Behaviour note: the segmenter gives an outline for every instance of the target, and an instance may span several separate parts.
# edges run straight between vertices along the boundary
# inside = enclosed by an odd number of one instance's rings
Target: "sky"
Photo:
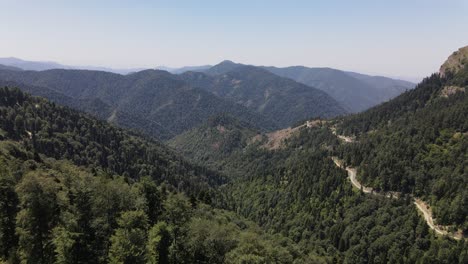
[[[150,1],[88,0],[75,1],[63,0],[24,1],[20,0],[0,0],[0,57],[16,57],[28,60],[53,61],[69,65],[88,65],[118,68],[130,68],[137,67],[152,68],[158,66],[178,67],[192,65],[215,64],[227,59],[246,64],[280,66],[303,65],[313,67],[328,67],[394,77],[423,77],[437,71],[440,65],[453,51],[468,44],[468,0],[365,0],[344,1],[330,0],[325,1],[303,0],[237,0],[233,1],[195,0]]]

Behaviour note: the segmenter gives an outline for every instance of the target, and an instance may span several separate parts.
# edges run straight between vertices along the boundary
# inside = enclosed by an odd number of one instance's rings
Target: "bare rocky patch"
[[[465,92],[466,88],[457,86],[445,86],[442,90],[440,94],[441,97],[443,97],[447,98],[452,95],[457,93],[458,92]]]
[[[304,125],[293,128],[288,128],[276,131],[266,134],[267,138],[267,142],[260,147],[270,150],[274,150],[279,149],[284,146],[284,144],[285,140],[291,137],[294,133],[300,129]]]
[[[442,77],[448,72],[456,73],[457,72],[464,67],[464,65],[468,63],[468,46],[466,46],[461,48],[450,56],[449,57],[440,68],[439,73]]]

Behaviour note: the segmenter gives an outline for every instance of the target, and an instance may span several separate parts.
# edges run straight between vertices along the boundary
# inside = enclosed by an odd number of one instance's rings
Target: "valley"
[[[325,68],[290,67],[280,68],[256,66],[225,61],[213,66],[188,67],[170,72],[150,69],[123,74],[102,71],[67,69],[28,70],[9,65],[0,68],[0,231],[0,261],[7,263],[392,263],[467,263],[468,195],[467,189],[468,69],[465,47],[452,54],[439,72],[428,77],[415,86],[404,81]]]
[[[209,139],[214,131],[204,126],[190,132],[191,142],[180,135],[169,143],[195,162],[203,162],[234,177],[235,181],[227,185],[227,189],[234,193],[232,208],[241,214],[256,221],[269,230],[287,234],[300,243],[302,239],[284,231],[285,225],[294,230],[294,217],[303,218],[307,224],[300,228],[317,232],[309,223],[319,224],[305,215],[311,214],[316,217],[319,212],[308,206],[319,195],[319,201],[326,203],[329,195],[334,204],[334,210],[343,210],[335,193],[327,193],[323,186],[330,187],[319,176],[346,179],[337,192],[341,194],[348,185],[356,190],[346,189],[351,197],[354,193],[371,194],[368,199],[379,201],[384,209],[400,203],[406,204],[406,214],[413,215],[435,238],[456,241],[466,241],[466,205],[464,201],[466,182],[466,134],[466,94],[460,89],[448,96],[440,97],[440,93],[448,85],[466,86],[466,66],[445,80],[433,75],[417,86],[415,90],[407,92],[393,100],[361,114],[336,118],[329,121],[314,120],[301,123],[289,128],[266,134],[240,132],[239,144],[226,155],[205,155],[213,150],[192,146],[193,140],[199,138]],[[397,163],[407,159],[416,162],[424,156],[443,158],[438,153],[428,154],[435,150],[440,151],[446,155],[443,166],[426,157],[423,164],[415,168]],[[436,187],[426,189],[410,178],[423,174],[433,175],[440,183],[425,183]],[[338,168],[346,168],[346,177],[341,176],[333,177],[334,173],[330,167],[324,168],[328,160],[333,160],[332,164]],[[390,171],[393,178],[398,176],[406,185],[384,185]],[[379,170],[368,168],[375,160],[382,162],[380,170],[388,175],[378,175]],[[355,204],[356,208],[345,208],[346,212],[368,206],[368,200],[360,200],[361,204]],[[428,146],[412,149],[409,144],[413,139]],[[221,135],[215,138],[221,145],[233,141]],[[433,137],[426,133],[436,127],[440,134]],[[234,133],[240,130],[224,125],[226,133]],[[387,151],[395,151],[397,156],[378,155]],[[353,218],[354,226],[359,226],[360,218]],[[372,241],[362,244],[363,248],[371,247]],[[423,139],[419,133],[425,132],[429,139]],[[381,178],[385,181],[368,181],[374,178]],[[316,194],[313,190],[318,185],[321,189]],[[424,174],[415,172],[424,167]],[[438,165],[447,169],[439,172]],[[408,157],[401,151],[410,151]],[[444,193],[443,188],[450,189],[449,193]],[[322,205],[312,205],[324,210]],[[451,166],[458,169],[447,170]],[[331,216],[332,221],[340,221]]]

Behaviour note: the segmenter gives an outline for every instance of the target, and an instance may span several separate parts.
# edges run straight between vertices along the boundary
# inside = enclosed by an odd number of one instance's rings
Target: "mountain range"
[[[468,62],[465,47],[451,55],[439,73],[427,77],[413,89],[361,113],[326,120],[316,119],[299,124],[295,127],[266,133],[256,130],[251,124],[240,122],[233,117],[219,116],[171,139],[168,144],[189,159],[230,176],[232,180],[223,189],[231,200],[229,206],[239,214],[253,220],[269,231],[283,234],[316,250],[315,246],[329,252],[335,251],[336,263],[374,263],[380,261],[384,263],[463,263],[467,261],[466,254],[453,249],[459,247],[466,248],[468,210],[467,173],[468,93]],[[342,167],[355,172],[355,179],[348,178],[344,171],[333,164],[332,157],[339,157],[344,163]],[[453,253],[440,257],[442,243],[444,249]],[[352,180],[362,183],[361,189],[353,187]],[[232,70],[225,67],[218,75]],[[368,187],[374,191],[367,194]]]
[[[449,56],[439,72],[426,78],[414,88],[362,112],[348,114],[344,105],[322,90],[276,74],[265,68],[225,61],[201,72],[190,71],[180,74],[157,70],[146,70],[124,75],[99,71],[60,69],[40,71],[20,70],[9,66],[0,71],[0,90],[0,262],[16,263],[267,263],[467,263],[468,201],[467,173],[468,163],[468,75],[467,46]],[[398,81],[344,73],[361,82],[391,89]],[[355,188],[354,181],[362,183],[361,188]],[[140,131],[130,131],[108,123]],[[169,140],[162,143],[156,137]]]
[[[64,69],[43,70],[43,69],[67,67],[56,63],[30,62],[8,57],[0,61],[9,65],[0,67],[0,84],[17,86],[30,93],[48,98],[57,103],[69,106],[121,126],[139,131],[153,137],[165,140],[173,137],[216,115],[227,113],[234,115],[242,121],[252,123],[263,132],[290,126],[300,121],[316,117],[321,118],[328,118],[364,110],[388,99],[412,87],[411,83],[384,77],[372,76],[326,68],[290,67],[286,68],[260,67],[224,61],[214,66],[187,67],[180,69],[171,69],[175,74],[159,70],[146,70],[124,75],[103,71]]]
[[[332,96],[336,100],[349,112],[358,112],[362,111],[393,98],[407,90],[413,89],[415,84],[411,82],[397,79],[380,76],[374,76],[329,68],[312,68],[301,66],[295,66],[282,68],[274,67],[261,66],[255,68],[262,68],[276,75],[283,77],[288,78],[311,87],[317,88]],[[211,67],[205,66],[186,68],[182,68],[174,72],[181,74],[188,71],[193,71],[202,72],[212,76],[221,75],[233,71],[237,68],[248,66],[230,61],[224,61],[217,65]],[[250,65],[251,68],[255,67]]]
[[[105,67],[93,66],[73,66],[60,64],[55,62],[47,61],[33,61],[23,60],[18,58],[12,57],[6,58],[0,58],[0,65],[11,66],[20,69],[24,70],[41,71],[55,69],[75,69],[90,70],[110,72],[114,73],[123,74],[133,73],[138,71],[145,70],[145,68],[140,68],[118,69]]]
[[[152,253],[140,253],[138,257],[128,257],[128,263],[166,263],[170,260],[176,263],[194,263],[200,261],[200,250],[209,252],[210,263],[220,263],[227,260],[233,262],[245,255],[246,246],[249,254],[270,262],[278,258],[313,259],[318,257],[299,252],[294,242],[287,238],[269,235],[253,222],[226,210],[215,208],[214,204],[221,195],[216,188],[227,182],[226,178],[215,172],[190,163],[160,143],[137,136],[73,110],[24,93],[17,89],[0,88],[0,182],[1,190],[0,260],[8,259],[8,263],[32,262],[37,263],[55,263],[59,259],[74,263],[110,263],[109,259],[114,259],[143,248],[153,248]],[[205,245],[199,244],[207,235],[225,238],[216,242],[225,249],[214,251],[209,238]],[[127,250],[120,249],[120,238],[122,243],[131,243]],[[122,238],[118,235],[123,231],[131,237]],[[148,235],[148,228],[153,230],[152,235]]]
[[[253,123],[262,131],[288,127],[299,121],[315,117],[328,118],[353,112],[352,107],[332,97],[337,94],[337,89],[324,91],[273,73],[280,70],[233,63],[229,61],[225,61],[201,72],[187,71],[180,74],[173,74],[158,70],[147,70],[125,75],[99,71],[62,69],[41,71],[18,70],[9,66],[0,72],[0,82],[13,83],[36,95],[44,96],[60,104],[64,104],[92,114],[97,117],[125,127],[141,131],[148,135],[162,139],[169,139],[195,126],[212,116],[228,112],[243,121]],[[341,83],[341,94],[350,94],[346,98],[362,107],[368,107],[378,103],[377,97],[383,100],[384,91],[397,93],[402,91],[396,88],[401,81],[380,77],[374,77],[326,69],[334,74],[326,80],[328,87],[330,83]],[[324,73],[321,78],[325,80],[328,74]],[[350,88],[343,90],[344,85]]]
[[[279,76],[289,78],[311,87],[317,88],[329,94],[336,100],[349,112],[359,112],[369,108],[394,97],[407,90],[414,88],[414,84],[410,82],[381,76],[374,76],[328,68],[312,68],[301,66],[295,66],[282,68],[259,66]],[[140,68],[128,69],[115,69],[102,67],[84,66],[73,66],[63,65],[53,62],[45,62],[27,61],[15,58],[0,58],[0,65],[15,67],[10,69],[36,70],[37,71],[53,69],[82,69],[111,72],[121,74],[133,73],[144,69]],[[214,75],[231,71],[238,66],[248,66],[229,61],[225,61],[217,65],[188,66],[179,68],[173,68],[161,66],[156,67],[156,69],[167,71],[174,74],[181,74],[192,71],[205,73],[209,75]]]
[[[303,84],[317,88],[329,94],[351,112],[360,112],[392,98],[402,93],[407,90],[414,88],[414,84],[406,81],[399,80],[378,76],[371,76],[352,72],[348,72],[329,68],[309,68],[300,66],[281,68],[271,67],[264,68],[280,76],[292,79]]]
[[[326,118],[335,116],[345,114],[346,110],[337,102],[327,94],[315,88],[304,85],[289,79],[280,77],[261,68],[253,66],[236,64],[229,61],[225,61],[210,68],[203,73],[187,72],[179,75],[181,79],[194,86],[208,91],[220,97],[244,106],[257,112],[269,117],[274,120],[282,127],[286,127],[291,125],[296,122],[309,118],[313,116]]]
[[[178,75],[173,75],[165,71],[151,70],[141,71],[133,74],[123,75],[105,72],[81,70],[14,71],[0,71],[0,79],[4,82],[15,82],[19,88],[23,87],[33,94],[44,96],[51,99],[57,103],[77,108],[124,127],[136,129],[156,138],[167,139],[192,127],[213,115],[228,112],[236,115],[241,119],[255,123],[263,129],[273,129],[278,126],[275,122],[240,105],[222,99],[208,92],[198,88],[194,88],[179,79]]]
[[[219,117],[175,137],[169,141],[169,145],[193,161],[235,177],[237,182],[231,185],[238,199],[234,206],[238,212],[279,231],[288,223],[288,217],[276,209],[281,203],[288,214],[307,215],[315,210],[293,207],[309,203],[313,190],[317,185],[323,186],[319,179],[306,183],[309,177],[323,172],[307,172],[314,169],[307,164],[316,159],[323,159],[313,166],[324,166],[326,156],[337,156],[343,159],[348,169],[357,168],[357,180],[376,192],[390,195],[398,193],[401,199],[423,201],[430,215],[439,233],[460,240],[466,239],[468,218],[466,169],[468,165],[467,146],[468,116],[468,62],[467,57],[468,46],[453,53],[441,67],[441,71],[426,78],[412,90],[407,91],[393,99],[361,113],[336,118],[329,121],[317,119],[290,128],[267,133],[260,132],[248,124],[237,121],[232,117]],[[292,217],[291,227],[299,223]],[[224,67],[218,74],[232,70]],[[346,138],[348,143],[340,143],[340,138]],[[283,190],[288,190],[281,199]],[[323,194],[324,188],[317,193]],[[331,171],[324,175],[332,175]],[[331,199],[338,203],[339,199]],[[291,186],[292,182],[299,184]]]

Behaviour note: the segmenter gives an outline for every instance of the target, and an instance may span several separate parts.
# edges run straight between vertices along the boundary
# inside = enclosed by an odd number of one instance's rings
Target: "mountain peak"
[[[232,64],[230,65],[234,64],[238,64],[230,60],[224,60],[222,61],[217,65],[228,64]]]
[[[243,64],[236,63],[232,61],[228,60],[225,60],[210,68],[205,71],[208,75],[219,75],[224,74],[234,69],[243,65]]]
[[[439,73],[442,76],[446,76],[444,75],[448,72],[456,73],[461,69],[467,64],[468,64],[468,46],[465,46],[456,51],[450,55],[446,61],[444,62],[440,68]]]

